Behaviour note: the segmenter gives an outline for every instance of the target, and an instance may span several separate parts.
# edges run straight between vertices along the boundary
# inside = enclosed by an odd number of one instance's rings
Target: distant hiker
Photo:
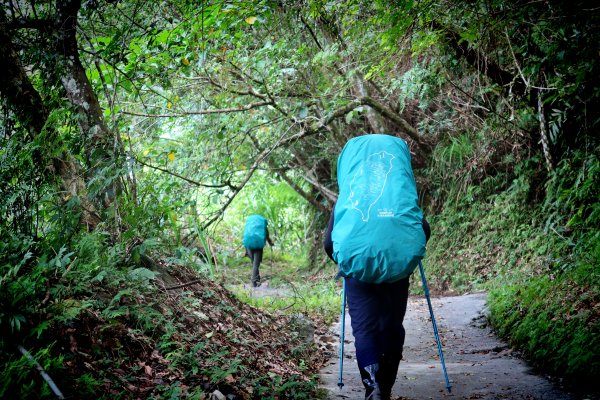
[[[338,200],[331,215],[324,242],[324,248],[329,257],[338,265],[339,273],[345,280],[345,287],[355,344],[357,360],[362,381],[365,387],[365,398],[371,400],[389,400],[402,355],[405,333],[403,321],[407,305],[409,286],[409,277],[425,254],[425,245],[430,233],[430,228],[419,207],[416,186],[411,166],[409,149],[405,141],[391,135],[371,134],[353,138],[347,142],[338,159],[337,175],[339,190]]]
[[[243,236],[243,244],[246,250],[246,254],[252,261],[252,273],[251,282],[253,287],[257,287],[261,285],[259,269],[263,254],[263,249],[267,241],[273,247],[273,242],[271,241],[267,227],[268,223],[266,219],[259,215],[251,215],[246,220]]]

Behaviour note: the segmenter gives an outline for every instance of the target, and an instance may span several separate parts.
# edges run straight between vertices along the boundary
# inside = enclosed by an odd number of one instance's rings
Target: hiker
[[[418,205],[418,198],[407,145],[402,139],[387,135],[371,134],[352,138],[345,146],[338,159],[338,182],[340,193],[330,218],[324,241],[324,248],[328,256],[338,265],[339,273],[345,280],[345,287],[360,374],[365,390],[365,400],[389,400],[402,356],[405,333],[403,322],[407,306],[409,286],[409,277],[425,254],[425,245],[430,235],[430,228]]]
[[[267,227],[268,223],[266,219],[260,215],[254,214],[256,215],[250,215],[246,220],[243,236],[243,244],[245,248],[245,255],[251,259],[252,263],[252,270],[251,283],[253,287],[257,287],[261,285],[261,281],[259,269],[263,254],[263,249],[267,241],[273,247],[273,243],[269,236],[269,233]]]

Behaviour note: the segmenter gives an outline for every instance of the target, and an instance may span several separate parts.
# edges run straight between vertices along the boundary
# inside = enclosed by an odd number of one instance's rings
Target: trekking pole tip
[[[451,392],[452,385],[448,385],[447,387],[448,393],[452,393]]]
[[[344,383],[340,382],[337,384],[340,390],[341,390],[344,385]]]

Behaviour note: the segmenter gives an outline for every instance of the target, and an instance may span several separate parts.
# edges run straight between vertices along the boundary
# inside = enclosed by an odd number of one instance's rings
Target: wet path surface
[[[537,375],[502,342],[490,330],[483,315],[485,311],[485,292],[461,296],[433,298],[432,302],[438,329],[442,340],[445,361],[452,388],[451,394],[447,392],[446,385],[425,297],[410,297],[405,321],[406,337],[404,355],[393,390],[393,399],[529,399],[571,400],[577,398],[562,391],[545,378]],[[337,355],[321,371],[322,387],[328,390],[328,399],[364,399],[364,391],[357,369],[350,319],[346,313],[346,337],[343,382],[343,389],[338,389],[339,375],[339,359]],[[339,323],[332,327],[332,334],[339,335]],[[334,351],[338,354],[337,344]]]

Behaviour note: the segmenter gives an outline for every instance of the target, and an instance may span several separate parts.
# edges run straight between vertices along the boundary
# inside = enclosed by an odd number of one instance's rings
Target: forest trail
[[[487,325],[485,315],[485,292],[452,297],[433,298],[432,302],[437,325],[443,345],[443,353],[453,392],[447,392],[443,373],[425,297],[410,297],[404,325],[406,330],[406,340],[404,348],[404,358],[401,362],[396,382],[394,386],[392,399],[412,400],[431,399],[488,399],[569,400],[575,397],[557,388],[545,378],[537,375],[504,343],[495,336]],[[345,353],[343,379],[344,387],[340,390],[337,385],[339,380],[339,358],[335,355],[321,371],[322,387],[328,391],[327,399],[364,399],[364,390],[358,373],[349,314],[346,313]],[[339,322],[331,327],[331,333],[339,338]],[[334,351],[339,354],[337,344]]]

